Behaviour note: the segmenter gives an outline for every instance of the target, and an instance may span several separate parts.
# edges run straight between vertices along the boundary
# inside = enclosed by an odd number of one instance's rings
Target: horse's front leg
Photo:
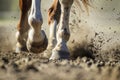
[[[32,0],[31,12],[30,13],[28,20],[30,27],[30,29],[28,33],[27,48],[30,52],[39,53],[45,50],[47,46],[47,39],[45,34],[44,31],[41,30],[41,25],[42,27],[43,20],[41,12],[41,0]]]
[[[73,3],[73,0],[59,0],[61,5],[61,11],[60,24],[58,28],[57,35],[57,43],[55,47],[52,51],[52,55],[51,55],[50,59],[68,59],[70,55],[69,52],[68,48],[66,44],[66,43],[69,39],[70,35],[69,26],[69,22],[70,10]]]
[[[31,6],[31,1],[33,0],[19,0],[19,3],[20,13],[21,11],[20,16],[20,20],[17,27],[17,31],[16,35],[17,41],[16,48],[16,52],[19,53],[22,51],[27,51],[26,45],[27,37],[28,36],[27,33],[29,28],[28,21],[28,12]]]

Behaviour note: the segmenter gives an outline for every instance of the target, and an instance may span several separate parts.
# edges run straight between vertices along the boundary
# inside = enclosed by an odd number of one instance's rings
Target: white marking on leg
[[[48,30],[50,30],[49,34],[50,32],[49,37],[49,41],[47,49],[53,49],[55,46],[57,42],[56,37],[57,25],[57,23],[55,19],[50,25],[50,29]]]
[[[50,30],[49,28],[50,32],[49,30],[50,35],[49,33],[48,45],[46,50],[43,54],[43,57],[48,58],[51,56],[51,52],[54,47],[55,47],[57,42],[56,37],[57,23],[57,21],[55,19],[54,21],[50,23]]]
[[[66,45],[66,43],[69,39],[70,34],[69,27],[69,19],[71,6],[73,2],[73,0],[60,0],[61,8],[61,12],[60,23],[57,33],[57,43],[56,48],[57,48],[63,51],[68,51],[68,49]]]
[[[47,46],[47,39],[45,34],[41,29],[41,28],[43,21],[41,11],[41,0],[32,0],[32,5],[30,15],[28,20],[30,27],[30,29],[28,35],[27,46],[28,50],[32,52],[37,53],[41,52],[45,50]]]
[[[41,11],[41,5],[40,7],[41,4],[41,0],[32,0],[32,4],[31,11],[28,22],[29,22],[30,26],[31,27],[29,31],[28,38],[33,42],[39,42],[44,40],[45,36],[42,34],[41,30],[41,26],[43,22]]]
[[[41,11],[41,0],[32,0],[32,3],[30,16],[31,17],[35,18],[36,20],[40,20],[40,21],[42,25],[43,21]]]
[[[61,5],[61,11],[60,24],[58,28],[57,35],[57,44],[53,50],[52,49],[52,54],[50,58],[51,59],[60,59],[60,58],[64,59],[68,59],[70,54],[69,53],[68,47],[67,47],[66,43],[69,39],[70,35],[69,26],[69,19],[71,6],[73,2],[73,0],[59,0]]]

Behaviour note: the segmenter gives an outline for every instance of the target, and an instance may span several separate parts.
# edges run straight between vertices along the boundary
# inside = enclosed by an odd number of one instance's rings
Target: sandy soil
[[[118,12],[114,12],[115,17],[111,14],[105,13],[103,6],[97,6],[97,8],[91,9],[90,8],[90,12],[89,17],[84,11],[82,12],[79,7],[75,6],[79,4],[75,3],[74,4],[71,11],[70,24],[71,37],[68,43],[68,46],[71,53],[71,58],[70,60],[66,60],[50,61],[47,59],[43,59],[40,54],[36,54],[23,52],[18,54],[14,52],[16,40],[15,37],[16,28],[15,28],[17,24],[16,18],[20,18],[17,16],[15,16],[13,21],[8,22],[0,25],[0,76],[0,80],[69,80],[120,80],[120,33],[119,26],[120,28],[119,19],[119,14],[116,13]],[[43,14],[44,21],[43,28],[46,32],[46,33],[48,37],[49,29],[47,23],[47,10],[49,6],[50,5],[43,5],[46,3],[42,2],[43,6],[42,10]],[[105,16],[101,17],[100,15],[103,15],[103,12]],[[48,3],[50,3],[50,0],[48,0]]]
[[[43,59],[38,56],[38,54],[24,53],[19,54],[12,52],[1,52],[0,55],[0,80],[57,80],[55,79],[60,80],[120,80],[120,63],[118,60],[104,61],[98,59],[96,60],[85,57],[81,58],[78,57],[77,59],[73,60],[66,60],[50,61],[47,59]]]

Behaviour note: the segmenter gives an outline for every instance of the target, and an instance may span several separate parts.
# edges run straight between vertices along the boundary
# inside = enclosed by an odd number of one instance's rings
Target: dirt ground
[[[0,75],[0,80],[120,80],[120,28],[119,18],[120,14],[120,10],[115,10],[117,9],[114,5],[110,11],[112,11],[110,15],[109,11],[105,12],[107,8],[106,7],[105,5],[100,6],[95,6],[98,8],[94,8],[90,9],[89,17],[85,11],[80,10],[80,8],[81,7],[75,6],[80,4],[74,3],[72,7],[70,19],[70,24],[69,22],[71,35],[70,39],[67,44],[71,53],[71,59],[69,60],[62,60],[50,61],[47,59],[41,58],[43,57],[39,54],[35,54],[27,52],[17,53],[14,52],[15,48],[16,41],[15,37],[16,27],[18,20],[19,16],[10,17],[13,19],[10,21],[5,22],[1,24],[0,25]],[[43,23],[43,27],[48,37],[49,29],[47,23],[47,10],[49,6],[50,5],[44,5],[44,2],[42,2],[43,6],[42,10],[43,14],[44,24]],[[112,2],[108,0],[106,0],[105,3],[108,1],[110,5]],[[111,8],[108,5],[107,3],[107,7]],[[46,0],[49,2],[50,4],[50,0]],[[100,16],[103,15],[105,16]],[[97,5],[97,1],[96,4]]]
[[[111,60],[106,61],[97,59],[93,59],[85,57],[80,58],[80,57],[74,60],[66,60],[50,61],[47,59],[42,59],[38,54],[26,53],[20,53],[20,54],[13,52],[1,52],[0,55],[0,80],[120,80],[120,61],[116,59],[117,60]]]

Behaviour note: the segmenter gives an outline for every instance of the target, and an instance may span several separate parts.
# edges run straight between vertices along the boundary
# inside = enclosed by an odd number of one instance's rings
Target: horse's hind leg
[[[49,28],[50,32],[49,30],[49,34],[48,45],[46,51],[44,51],[43,57],[48,58],[51,56],[51,52],[54,47],[55,47],[57,42],[56,38],[56,34],[57,28],[59,22],[61,11],[61,7],[59,1],[60,0],[53,0],[53,2],[51,6],[48,11],[48,23],[50,27]]]
[[[26,51],[27,50],[26,46],[27,34],[29,28],[28,21],[28,12],[31,6],[31,0],[19,0],[19,7],[21,12],[20,15],[20,20],[17,26],[17,31],[16,35],[17,41],[16,48],[16,52],[18,52],[18,53],[22,51]]]
[[[50,59],[68,59],[70,55],[69,52],[67,45],[68,44],[66,44],[69,39],[70,35],[69,26],[69,22],[70,10],[74,0],[59,0],[61,5],[61,13],[60,20],[60,24],[58,28],[58,30],[56,34],[57,39],[57,43],[55,47],[52,51],[52,55],[51,55]]]

